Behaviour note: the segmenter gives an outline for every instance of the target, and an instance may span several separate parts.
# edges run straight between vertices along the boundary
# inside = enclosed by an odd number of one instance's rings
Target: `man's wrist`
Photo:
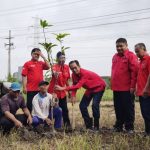
[[[30,114],[26,116],[29,118],[31,117],[32,119],[32,116]]]
[[[19,121],[20,120],[15,119],[13,122],[15,123]]]
[[[50,119],[48,117],[43,120],[47,121],[45,120]]]

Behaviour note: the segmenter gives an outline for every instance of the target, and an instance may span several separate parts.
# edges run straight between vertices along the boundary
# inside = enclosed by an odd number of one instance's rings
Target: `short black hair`
[[[135,47],[138,46],[144,50],[145,51],[146,51],[146,47],[144,43],[139,43],[135,45]]]
[[[69,68],[71,64],[76,63],[76,65],[80,67],[80,64],[78,60],[74,60],[69,62]]]
[[[31,52],[31,54],[37,51],[42,51],[38,48],[33,48]]]
[[[127,44],[127,40],[124,38],[120,38],[116,40],[116,44],[119,43],[123,43]]]
[[[45,81],[41,81],[38,85],[39,87],[45,85],[49,85],[49,82]]]
[[[60,56],[65,55],[65,53],[60,51],[56,54],[57,60]]]

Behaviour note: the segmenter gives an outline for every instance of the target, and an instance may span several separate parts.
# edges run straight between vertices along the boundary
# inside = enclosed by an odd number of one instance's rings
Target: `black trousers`
[[[4,134],[7,133],[9,133],[11,129],[15,126],[13,122],[4,116],[0,118],[0,126],[2,129]],[[16,119],[20,121],[23,125],[27,125],[27,116],[23,114],[17,114],[19,115],[15,115]]]
[[[114,91],[113,94],[114,105],[116,117],[116,121],[115,128],[122,129],[123,129],[123,125],[125,125],[125,129],[128,130],[134,130],[135,111],[134,107],[135,107],[134,101],[135,97],[134,95],[129,92],[131,91]]]
[[[27,94],[27,108],[28,108],[31,113],[32,111],[32,101],[35,95],[38,94],[39,91],[28,91]]]
[[[79,106],[80,108],[81,113],[84,120],[85,124],[87,128],[91,128],[93,125],[92,121],[89,115],[88,110],[87,108],[92,100],[93,99],[92,105],[92,109],[94,120],[94,127],[99,128],[99,124],[100,112],[100,102],[102,98],[104,91],[99,91],[101,92],[93,93],[92,93],[88,96],[85,95],[83,96]]]
[[[62,110],[62,114],[63,118],[64,126],[70,126],[70,122],[68,109],[67,104],[67,98],[66,97],[62,99],[59,99],[59,106],[60,106]]]
[[[145,132],[149,134],[150,134],[150,96],[145,98],[141,96],[140,95],[139,99],[141,110],[142,115],[144,119],[145,125]]]

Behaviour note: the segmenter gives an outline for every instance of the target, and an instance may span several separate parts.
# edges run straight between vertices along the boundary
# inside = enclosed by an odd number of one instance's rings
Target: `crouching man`
[[[71,86],[65,87],[61,87],[58,85],[55,86],[56,90],[60,90],[72,91],[72,102],[74,102],[76,98],[75,98],[77,90],[82,87],[86,89],[86,91],[80,103],[80,110],[85,123],[87,129],[93,129],[93,120],[89,115],[88,110],[87,108],[92,100],[93,98],[92,108],[94,120],[94,130],[99,130],[100,109],[100,102],[104,92],[105,88],[106,85],[104,81],[100,76],[95,73],[85,69],[81,68],[79,62],[76,60],[69,62],[69,66],[73,73],[72,74],[73,85]]]
[[[3,134],[11,132],[10,131],[13,127],[17,127],[18,128],[23,127],[23,125],[32,124],[32,118],[28,109],[26,106],[23,96],[20,93],[21,85],[18,83],[12,83],[10,88],[9,93],[8,93],[1,98],[0,105],[0,125],[3,130]],[[23,114],[16,114],[16,112],[21,108],[23,112]]]
[[[39,84],[39,92],[38,94],[34,96],[32,104],[32,108],[33,108],[32,112],[33,120],[32,118],[33,124],[33,126],[36,127],[41,124],[44,124],[49,126],[52,125],[52,116],[50,108],[51,110],[52,95],[48,93],[47,92],[49,83],[45,81],[41,81]],[[55,105],[53,111],[53,118],[55,119],[54,126],[56,130],[57,130],[61,129],[62,125],[62,112],[61,108],[57,105]]]

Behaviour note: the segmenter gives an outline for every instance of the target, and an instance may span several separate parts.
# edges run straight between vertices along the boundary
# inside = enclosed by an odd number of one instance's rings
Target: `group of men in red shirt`
[[[126,132],[133,133],[134,129],[135,112],[134,105],[135,95],[140,97],[139,98],[142,115],[144,119],[145,125],[145,133],[150,136],[150,109],[149,111],[150,105],[150,57],[147,52],[146,47],[144,43],[139,43],[135,45],[135,50],[136,56],[133,52],[129,51],[128,47],[127,40],[123,38],[121,38],[116,41],[116,45],[117,53],[113,56],[112,63],[111,83],[111,87],[113,91],[113,95],[114,105],[116,116],[116,122],[114,126],[115,131],[121,132],[125,128]]]
[[[128,49],[127,39],[121,38],[116,41],[116,45],[117,53],[113,56],[112,63],[111,83],[111,87],[113,91],[113,95],[114,105],[116,117],[116,122],[114,126],[114,130],[119,132],[125,130],[130,133],[134,131],[134,121],[135,115],[134,106],[135,92],[139,97],[142,114],[145,122],[145,132],[150,135],[150,113],[149,109],[150,105],[150,76],[149,78],[150,70],[150,58],[147,53],[146,46],[142,43],[135,45],[135,51],[136,55]],[[69,66],[65,64],[65,54],[61,52],[57,52],[57,58],[58,62],[52,66],[53,72],[52,78],[49,84],[48,92],[54,95],[55,94],[59,100],[59,105],[62,109],[62,111],[64,126],[71,127],[70,122],[67,104],[67,94],[71,99],[72,103],[74,103],[76,99],[76,91],[82,87],[86,89],[85,93],[80,103],[80,110],[86,126],[86,128],[94,130],[99,130],[100,108],[100,102],[106,87],[105,81],[101,77],[95,73],[88,70],[82,68],[77,60],[74,60],[69,63]],[[27,94],[27,106],[31,112],[32,110],[32,100],[34,96],[38,93],[38,86],[39,82],[43,80],[43,70],[47,70],[50,69],[50,65],[42,53],[40,49],[36,48],[31,51],[32,59],[24,64],[22,72],[23,80],[23,92]],[[92,99],[92,106],[93,116],[92,119],[89,115],[87,107],[89,106]],[[43,58],[44,62],[38,60],[40,56]],[[72,85],[70,85],[70,78],[72,78]],[[72,72],[72,77],[70,77],[70,69]]]

